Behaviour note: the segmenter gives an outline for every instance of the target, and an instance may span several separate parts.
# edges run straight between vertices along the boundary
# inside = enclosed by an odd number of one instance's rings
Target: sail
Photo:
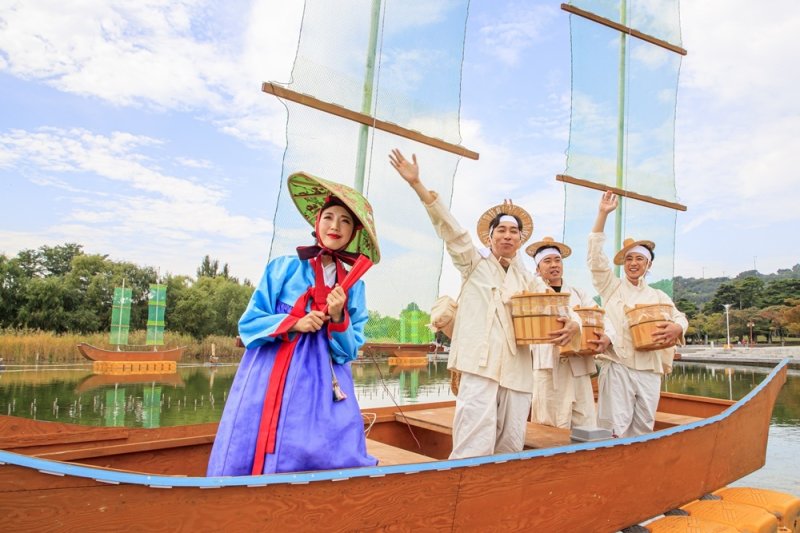
[[[118,287],[114,289],[112,308],[112,314],[110,334],[110,344],[115,345],[122,345],[128,343],[128,338],[130,318],[130,313],[132,297],[132,292],[130,288]]]
[[[656,242],[655,259],[647,281],[672,295],[676,209],[685,210],[677,201],[674,173],[674,132],[678,79],[682,56],[678,0],[600,0],[577,0],[562,8],[570,13],[572,66],[571,122],[565,174],[565,203],[564,242],[573,248],[573,259],[565,262],[565,277],[577,286],[591,287],[591,278],[585,264],[588,234],[593,226],[601,191],[589,187],[618,189],[632,195],[620,200],[620,209],[609,218],[606,228],[606,255],[612,257],[627,236]],[[575,182],[589,182],[585,187],[575,186]]]
[[[274,231],[270,257],[294,254],[296,246],[311,244],[311,227],[301,218],[286,191],[286,179],[291,173],[302,171],[351,186],[365,194],[373,206],[382,255],[381,263],[364,275],[371,320],[365,331],[370,340],[384,339],[401,342],[400,337],[428,343],[433,336],[417,327],[419,320],[403,310],[429,309],[437,294],[443,254],[442,242],[435,234],[423,207],[387,162],[390,149],[396,147],[408,154],[415,153],[424,164],[425,182],[449,204],[459,154],[407,138],[374,126],[379,122],[409,130],[443,141],[439,146],[461,142],[459,123],[461,73],[468,1],[413,0],[345,0],[338,2],[307,0],[289,89],[328,104],[328,112],[281,97],[287,108],[287,146],[284,156],[280,194],[274,220]],[[368,125],[341,117],[344,109],[369,118]]]
[[[166,301],[166,285],[160,284],[150,284],[148,310],[147,332],[146,343],[148,345],[158,346],[164,344],[165,313]]]

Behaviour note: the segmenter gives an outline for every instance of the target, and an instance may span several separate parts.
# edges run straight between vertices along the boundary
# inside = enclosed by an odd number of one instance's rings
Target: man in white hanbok
[[[590,378],[596,369],[593,355],[561,355],[561,347],[551,344],[532,344],[534,387],[531,414],[531,422],[568,429],[574,426],[596,426],[596,415],[594,397]],[[541,241],[535,242],[525,250],[534,259],[537,274],[553,291],[570,294],[569,307],[597,307],[593,299],[584,291],[564,283],[562,260],[571,255],[571,248],[565,244],[555,241],[550,237],[544,237]],[[587,342],[599,353],[604,352],[612,343],[615,337],[612,322],[605,320],[604,333]]]
[[[439,236],[443,239],[454,264],[461,274],[464,281],[450,349],[448,368],[461,372],[453,429],[452,459],[501,453],[520,452],[523,448],[533,386],[531,357],[529,347],[516,345],[510,309],[510,297],[525,290],[543,291],[546,287],[526,269],[517,251],[532,233],[533,225],[530,215],[523,209],[509,201],[488,210],[478,221],[478,235],[485,248],[476,248],[468,232],[460,226],[436,193],[425,188],[420,179],[416,156],[410,162],[396,149],[389,156],[392,165],[416,193],[424,205]],[[562,318],[563,327],[554,338],[554,343],[567,344],[581,329],[575,320]]]
[[[614,436],[625,437],[647,433],[653,430],[660,393],[662,374],[671,372],[676,343],[682,344],[688,322],[684,314],[677,309],[669,295],[646,284],[645,276],[653,262],[655,245],[652,241],[627,239],[614,258],[614,263],[624,267],[624,276],[618,279],[612,271],[610,262],[603,250],[605,239],[604,228],[608,215],[618,207],[618,199],[614,193],[607,191],[602,195],[596,221],[589,237],[588,264],[591,271],[594,286],[601,298],[606,312],[606,319],[612,323],[617,333],[618,341],[597,358],[600,365],[598,405],[598,425],[611,430]],[[638,304],[652,304],[656,303],[671,305],[671,323],[661,325],[652,337],[654,341],[671,347],[650,351],[635,350],[630,328],[626,321],[625,310]]]

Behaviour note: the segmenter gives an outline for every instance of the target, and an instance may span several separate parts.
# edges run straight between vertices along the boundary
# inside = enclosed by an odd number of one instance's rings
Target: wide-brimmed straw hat
[[[615,254],[613,261],[615,265],[623,265],[626,254],[634,247],[640,245],[649,249],[652,253],[655,248],[655,243],[648,240],[635,240],[632,238],[626,238],[621,249]]]
[[[551,236],[544,236],[541,241],[535,242],[527,247],[526,251],[531,257],[535,257],[535,255],[540,249],[547,248],[557,248],[562,258],[565,258],[571,255],[571,248],[563,243],[556,241]]]
[[[348,186],[339,183],[326,180],[303,172],[298,172],[289,176],[287,183],[290,195],[301,215],[314,227],[317,219],[317,214],[329,196],[334,196],[340,199],[353,213],[357,217],[361,227],[358,230],[345,251],[360,253],[366,256],[376,265],[380,259],[380,253],[372,208],[369,202],[362,194]]]
[[[486,247],[490,246],[490,224],[495,217],[500,214],[504,214],[516,216],[522,222],[522,228],[520,228],[521,243],[525,243],[530,237],[533,231],[533,221],[531,215],[524,209],[516,205],[510,200],[505,200],[503,204],[500,204],[490,208],[482,214],[477,223],[477,233],[480,240]]]

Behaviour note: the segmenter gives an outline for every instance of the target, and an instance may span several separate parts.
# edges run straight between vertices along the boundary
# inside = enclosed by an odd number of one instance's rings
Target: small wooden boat
[[[85,343],[78,343],[78,349],[83,356],[91,361],[114,362],[140,362],[163,361],[172,361],[176,362],[180,360],[184,351],[185,347],[180,347],[164,350],[152,350],[154,349],[133,351],[111,350],[102,349]]]
[[[444,530],[613,531],[652,518],[729,484],[764,465],[771,412],[786,377],[787,360],[782,362],[744,398],[737,402],[662,392],[655,432],[642,436],[596,442],[572,443],[568,431],[529,423],[524,452],[449,461],[453,402],[372,409],[367,448],[381,461],[377,467],[239,477],[203,477],[217,424],[145,429],[87,427],[0,416],[0,497],[4,529],[12,531],[124,529],[253,530],[325,530]]]

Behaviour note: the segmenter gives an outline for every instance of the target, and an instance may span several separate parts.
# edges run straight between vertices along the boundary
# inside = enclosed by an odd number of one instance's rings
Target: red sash
[[[265,395],[255,449],[252,475],[262,475],[266,454],[274,453],[278,425],[286,378],[295,347],[302,333],[295,333],[293,339],[282,342],[277,352]],[[311,287],[297,299],[287,319],[292,325],[307,314],[306,309],[309,299],[312,299],[311,310],[321,310],[326,304],[331,288],[325,285],[322,269],[322,262],[320,258],[309,259],[315,271],[315,285]],[[337,280],[344,279],[346,273],[340,262],[336,260],[337,272]]]

